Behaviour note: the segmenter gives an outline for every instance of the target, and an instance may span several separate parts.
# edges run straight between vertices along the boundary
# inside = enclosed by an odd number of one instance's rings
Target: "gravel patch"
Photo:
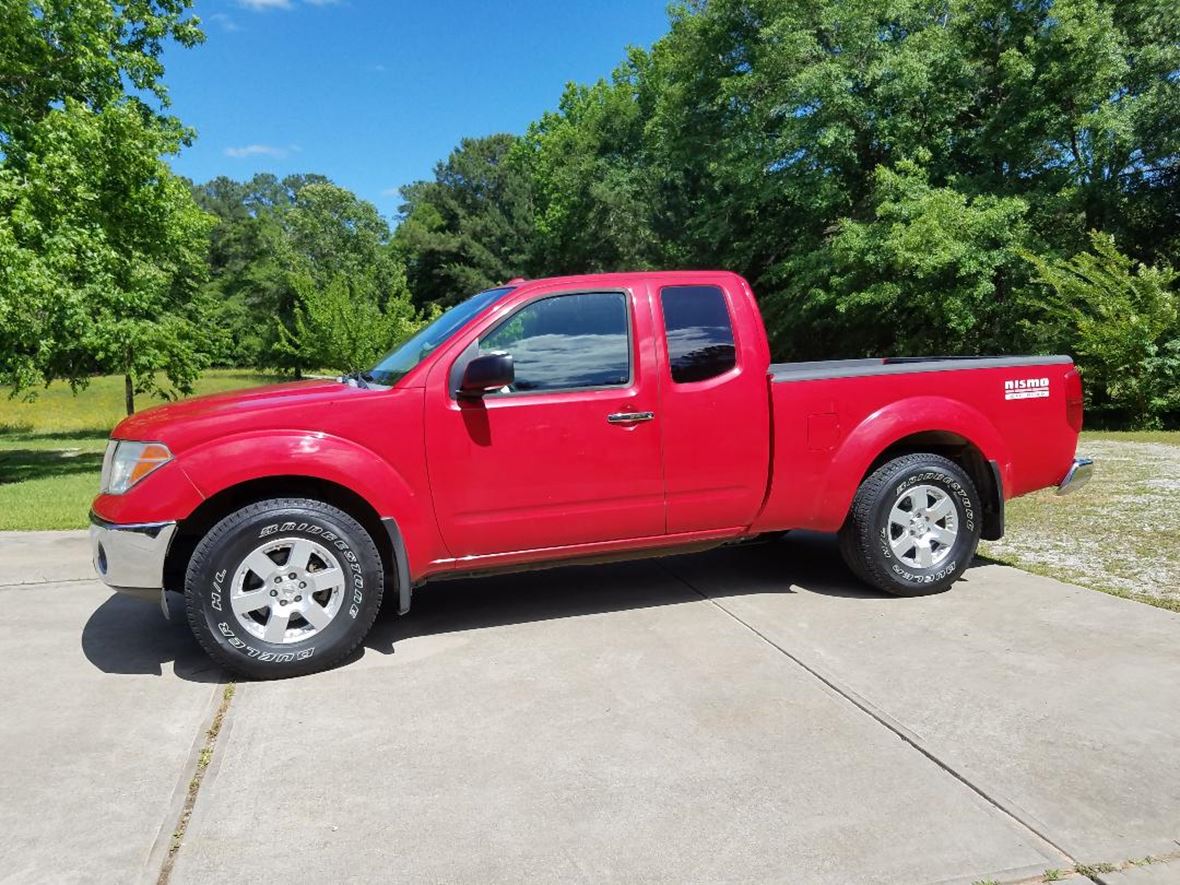
[[[1180,489],[1180,445],[1103,439],[1084,439],[1078,451],[1095,459],[1095,476],[1089,485],[1075,494],[1062,497],[1046,490],[1008,502],[1006,536],[1000,541],[981,544],[982,555],[1103,591],[1180,603],[1180,505],[1174,493]]]

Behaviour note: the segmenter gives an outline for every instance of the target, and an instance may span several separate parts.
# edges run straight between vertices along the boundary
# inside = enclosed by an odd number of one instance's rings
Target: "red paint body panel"
[[[771,493],[753,528],[760,531],[795,527],[834,532],[842,524],[858,486],[870,466],[885,449],[913,434],[939,431],[961,437],[999,465],[1005,499],[1059,483],[1068,470],[1074,455],[1078,433],[1068,425],[1065,404],[1065,377],[1073,368],[1066,363],[1033,367],[970,369],[771,383],[770,391],[775,430],[774,460]],[[1050,377],[1048,398],[1005,401],[1004,380],[1032,374]],[[815,429],[818,421],[824,429],[823,438],[809,440],[809,428]]]
[[[244,482],[270,477],[310,477],[346,486],[399,525],[415,582],[431,575],[715,541],[771,530],[838,528],[865,473],[885,449],[914,434],[935,432],[968,442],[999,467],[1005,498],[1059,483],[1070,467],[1081,422],[1080,383],[1071,363],[1057,361],[991,368],[953,365],[836,373],[834,377],[773,378],[765,329],[747,282],[726,271],[593,275],[526,282],[499,298],[389,389],[360,389],[326,379],[198,398],[145,411],[119,424],[115,438],[163,442],[175,457],[123,495],[100,495],[93,505],[98,516],[115,523],[185,520],[204,500]],[[625,293],[631,342],[631,381],[612,387],[457,398],[452,391],[457,363],[473,342],[511,313],[538,298],[585,291]],[[677,384],[671,377],[660,290],[680,285],[720,287],[733,328],[736,366],[708,380]],[[1005,385],[1047,378],[1047,391],[1030,398],[1008,397]],[[607,423],[607,415],[628,411],[654,413],[647,423]]]
[[[508,295],[494,314],[472,324],[455,336],[434,360],[425,387],[426,446],[433,499],[441,533],[453,559],[660,535],[665,531],[659,426],[654,422],[628,426],[607,424],[607,415],[620,412],[657,410],[659,393],[651,316],[645,287],[599,284],[595,290],[624,292],[628,302],[633,347],[631,382],[619,388],[458,399],[450,389],[451,367],[468,346],[509,313],[533,301],[562,291],[562,287],[529,286]]]
[[[682,384],[672,382],[664,338],[659,288],[684,282],[673,275],[651,287],[652,302],[657,318],[661,390],[659,412],[664,451],[664,477],[667,502],[667,529],[669,533],[713,530],[722,526],[747,526],[754,520],[767,493],[770,460],[770,414],[767,404],[766,377],[770,356],[761,316],[743,279],[733,274],[693,275],[692,284],[717,284],[724,291],[735,336],[736,366],[724,375],[704,381]]]

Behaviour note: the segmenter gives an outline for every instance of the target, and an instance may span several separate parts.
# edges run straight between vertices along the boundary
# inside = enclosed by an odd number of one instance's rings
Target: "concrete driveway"
[[[203,657],[180,618],[167,625],[156,607],[112,595],[92,579],[82,533],[0,534],[1,587],[0,664],[7,679],[0,735],[0,882],[156,882],[164,869],[171,882],[526,881],[921,883],[1031,880],[1084,863],[1101,883],[1180,882],[1180,616],[992,564],[977,566],[947,595],[897,600],[863,590],[848,575],[829,540],[810,536],[689,557],[441,584],[420,590],[409,618],[382,617],[361,653],[339,670],[298,680],[240,685],[226,705],[223,674]],[[196,771],[203,774],[182,841],[174,839]],[[205,734],[221,707],[225,721],[215,744]]]

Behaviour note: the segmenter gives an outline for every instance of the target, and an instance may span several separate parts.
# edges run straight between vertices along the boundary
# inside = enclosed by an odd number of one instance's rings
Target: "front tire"
[[[198,543],[188,565],[185,584],[186,610],[189,624],[200,644],[217,663],[253,679],[271,679],[302,675],[334,667],[354,651],[371,628],[381,603],[384,576],[380,555],[372,538],[356,520],[336,507],[310,498],[268,499],[246,506],[221,520]]]
[[[839,537],[841,554],[852,571],[866,583],[897,596],[923,596],[947,590],[971,563],[980,537],[982,515],[978,493],[969,476],[956,463],[937,455],[921,453],[896,457],[873,472],[859,488]]]

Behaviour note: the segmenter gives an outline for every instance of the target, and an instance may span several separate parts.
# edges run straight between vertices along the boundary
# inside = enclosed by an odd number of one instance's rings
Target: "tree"
[[[378,286],[371,273],[353,276],[339,273],[320,289],[309,276],[297,278],[295,286],[299,296],[292,328],[279,324],[280,348],[290,351],[290,356],[308,365],[347,373],[368,370],[396,342],[410,336],[421,325],[403,282],[396,296],[387,298],[383,306],[378,299]]]
[[[896,171],[879,166],[872,184],[873,213],[865,220],[842,219],[810,258],[823,268],[806,302],[795,312],[768,311],[768,327],[797,354],[822,357],[809,339],[827,343],[841,335],[843,348],[860,353],[908,353],[963,354],[998,352],[1013,346],[1021,306],[1007,294],[1029,277],[1019,251],[1027,236],[1027,204],[1019,198],[986,194],[970,197],[951,187],[932,187],[919,161],[899,161]]]
[[[197,19],[187,16],[192,0],[140,0],[118,3],[107,0],[8,0],[0,5],[0,149],[10,155],[18,153],[26,133],[68,99],[95,110],[130,100],[146,114],[156,116],[139,94],[151,95],[164,107],[168,101],[160,56],[169,39],[187,48],[205,40]],[[128,100],[128,86],[137,93]]]
[[[297,264],[286,219],[304,185],[331,183],[321,175],[291,175],[280,179],[270,173],[261,173],[244,183],[221,177],[192,188],[197,204],[219,219],[210,237],[209,278],[203,290],[215,305],[212,321],[227,346],[215,356],[220,364],[257,366],[281,363],[274,352],[279,339],[274,322],[276,315],[290,327],[297,298],[292,275],[307,272],[306,264]]]
[[[1076,352],[1090,405],[1107,418],[1114,417],[1138,428],[1159,427],[1164,417],[1180,411],[1180,296],[1175,287],[1180,275],[1168,265],[1146,266],[1120,253],[1109,234],[1091,233],[1091,250],[1061,261],[1026,255],[1036,270],[1036,281],[1050,288],[1053,296],[1038,303],[1033,324],[1049,346]]]
[[[168,100],[160,55],[167,40],[191,47],[204,39],[197,20],[188,16],[189,0],[143,0],[129,4],[107,0],[30,0],[0,5],[0,334],[0,381],[20,390],[61,378],[78,387],[94,371],[118,371],[125,376],[127,412],[133,411],[136,392],[163,392],[155,373],[162,370],[176,387],[186,392],[206,360],[201,323],[204,307],[195,290],[204,266],[208,219],[195,205],[187,189],[160,158],[177,151],[192,135],[163,112]]]
[[[305,369],[320,367],[316,351],[291,344],[304,341],[295,325],[304,292],[310,291],[307,280],[318,289],[327,291],[337,279],[347,280],[348,291],[365,294],[357,303],[358,310],[370,299],[379,311],[400,315],[398,304],[405,296],[405,274],[403,265],[391,247],[389,226],[373,205],[347,190],[325,181],[312,181],[295,189],[290,207],[277,215],[283,237],[278,247],[283,265],[288,268],[284,278],[286,286],[277,292],[278,302],[268,306],[287,334],[277,331],[264,354],[266,364],[292,372],[299,378]]]
[[[579,273],[648,268],[661,264],[664,246],[655,228],[656,198],[654,176],[643,154],[645,109],[638,90],[645,57],[636,51],[629,62],[618,69],[612,81],[601,80],[591,86],[568,85],[555,112],[546,113],[530,127],[519,148],[529,175],[536,209],[535,238],[532,264],[542,273]]]
[[[1090,227],[1111,233],[1132,257],[1177,263],[1180,225],[1180,19],[1164,0],[1051,0],[1035,3],[899,0],[882,3],[817,0],[694,0],[672,6],[670,31],[646,52],[633,49],[610,82],[568,87],[558,108],[533,124],[519,148],[532,185],[536,231],[530,266],[541,273],[661,265],[731,268],[752,279],[769,319],[772,344],[778,356],[861,356],[899,350],[1004,351],[1026,346],[1021,318],[1036,291],[1019,250],[1048,257],[1072,255],[1084,247]],[[903,318],[902,303],[918,308]]]
[[[212,220],[194,204],[186,184],[171,173],[160,156],[177,150],[179,130],[145,118],[135,102],[115,103],[97,112],[71,99],[27,131],[22,166],[0,166],[0,352],[0,379],[19,390],[58,378],[80,386],[93,371],[117,372],[125,376],[127,412],[133,412],[135,393],[166,393],[156,374],[162,371],[174,387],[186,393],[207,361],[202,315],[206,307],[197,296]]]
[[[533,235],[532,200],[527,175],[514,160],[515,136],[500,134],[478,139],[465,139],[435,170],[434,181],[418,181],[402,188],[401,222],[396,235],[396,245],[404,259],[410,288],[418,304],[452,305],[466,296],[527,272]]]
[[[219,357],[228,364],[266,366],[300,376],[305,369],[324,367],[316,354],[299,346],[302,336],[296,322],[301,310],[307,327],[305,295],[342,285],[357,299],[358,309],[371,300],[378,310],[398,315],[405,293],[405,272],[400,256],[392,244],[390,227],[373,205],[320,175],[292,175],[281,179],[261,173],[245,183],[219,178],[192,188],[198,203],[220,219],[211,236],[210,278],[203,291],[216,303],[213,321],[223,331],[228,347]]]

